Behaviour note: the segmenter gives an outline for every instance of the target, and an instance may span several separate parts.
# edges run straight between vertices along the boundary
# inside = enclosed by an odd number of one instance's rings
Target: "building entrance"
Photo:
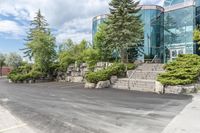
[[[185,48],[177,48],[175,49],[171,49],[170,52],[170,59],[171,61],[177,58],[177,56],[181,54],[185,54]]]

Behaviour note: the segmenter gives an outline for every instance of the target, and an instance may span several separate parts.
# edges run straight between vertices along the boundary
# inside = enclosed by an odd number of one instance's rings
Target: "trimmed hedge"
[[[174,61],[170,62],[170,63],[165,65],[165,67],[166,73],[163,73],[158,76],[157,80],[163,84],[164,85],[182,85],[194,83],[197,81],[200,74],[200,56],[196,55],[193,55],[189,54],[187,55],[179,55],[179,57]]]
[[[120,76],[123,75],[124,71],[125,73],[126,67],[124,64],[116,63],[106,69],[100,70],[96,72],[89,72],[88,75],[87,73],[85,77],[88,82],[93,83],[98,83],[100,81],[110,80],[111,76],[116,75],[116,76]]]

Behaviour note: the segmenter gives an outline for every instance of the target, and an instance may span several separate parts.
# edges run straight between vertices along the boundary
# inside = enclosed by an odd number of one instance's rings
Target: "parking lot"
[[[83,84],[75,83],[58,83],[54,82],[50,83],[28,84],[10,84],[4,79],[0,79],[0,104],[31,127],[42,133],[161,133],[162,131],[173,118],[191,101],[192,97],[191,96],[161,95],[150,93],[144,93],[131,91],[115,90],[110,88],[106,89],[84,89]]]

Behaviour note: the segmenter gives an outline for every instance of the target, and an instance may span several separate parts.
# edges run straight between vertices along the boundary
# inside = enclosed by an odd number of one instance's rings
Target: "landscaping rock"
[[[9,83],[13,83],[11,79],[8,80]]]
[[[164,87],[160,82],[156,81],[155,84],[155,92],[159,94],[163,94],[164,92]]]
[[[95,85],[97,84],[93,83],[86,82],[84,88],[91,89],[95,88],[97,86]]]
[[[67,81],[63,80],[59,80],[58,82],[62,83]]]
[[[165,93],[168,94],[184,94],[195,93],[196,92],[196,88],[194,84],[190,85],[186,85],[172,86],[166,86],[165,89]]]
[[[65,79],[66,82],[71,82],[72,80],[72,76],[66,76]]]
[[[100,81],[98,82],[96,87],[97,89],[102,88],[107,88],[111,86],[109,85],[111,85],[109,80],[105,81]]]
[[[116,76],[111,76],[110,82],[112,83],[110,84],[114,84],[118,79],[118,77]]]
[[[33,80],[29,80],[30,85],[31,84],[36,82]]]
[[[71,78],[71,82],[80,83],[84,82],[83,81],[83,77],[79,76],[75,77],[73,77]]]
[[[24,84],[28,83],[28,80],[24,80],[23,82]]]

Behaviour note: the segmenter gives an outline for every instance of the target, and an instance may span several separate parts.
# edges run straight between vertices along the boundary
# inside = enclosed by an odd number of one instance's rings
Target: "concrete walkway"
[[[36,133],[29,127],[28,127],[26,123],[24,123],[20,120],[12,115],[11,113],[1,106],[0,107],[0,133]]]
[[[162,133],[200,133],[200,92],[199,94],[195,94],[192,102],[185,107],[183,111],[172,120]]]

